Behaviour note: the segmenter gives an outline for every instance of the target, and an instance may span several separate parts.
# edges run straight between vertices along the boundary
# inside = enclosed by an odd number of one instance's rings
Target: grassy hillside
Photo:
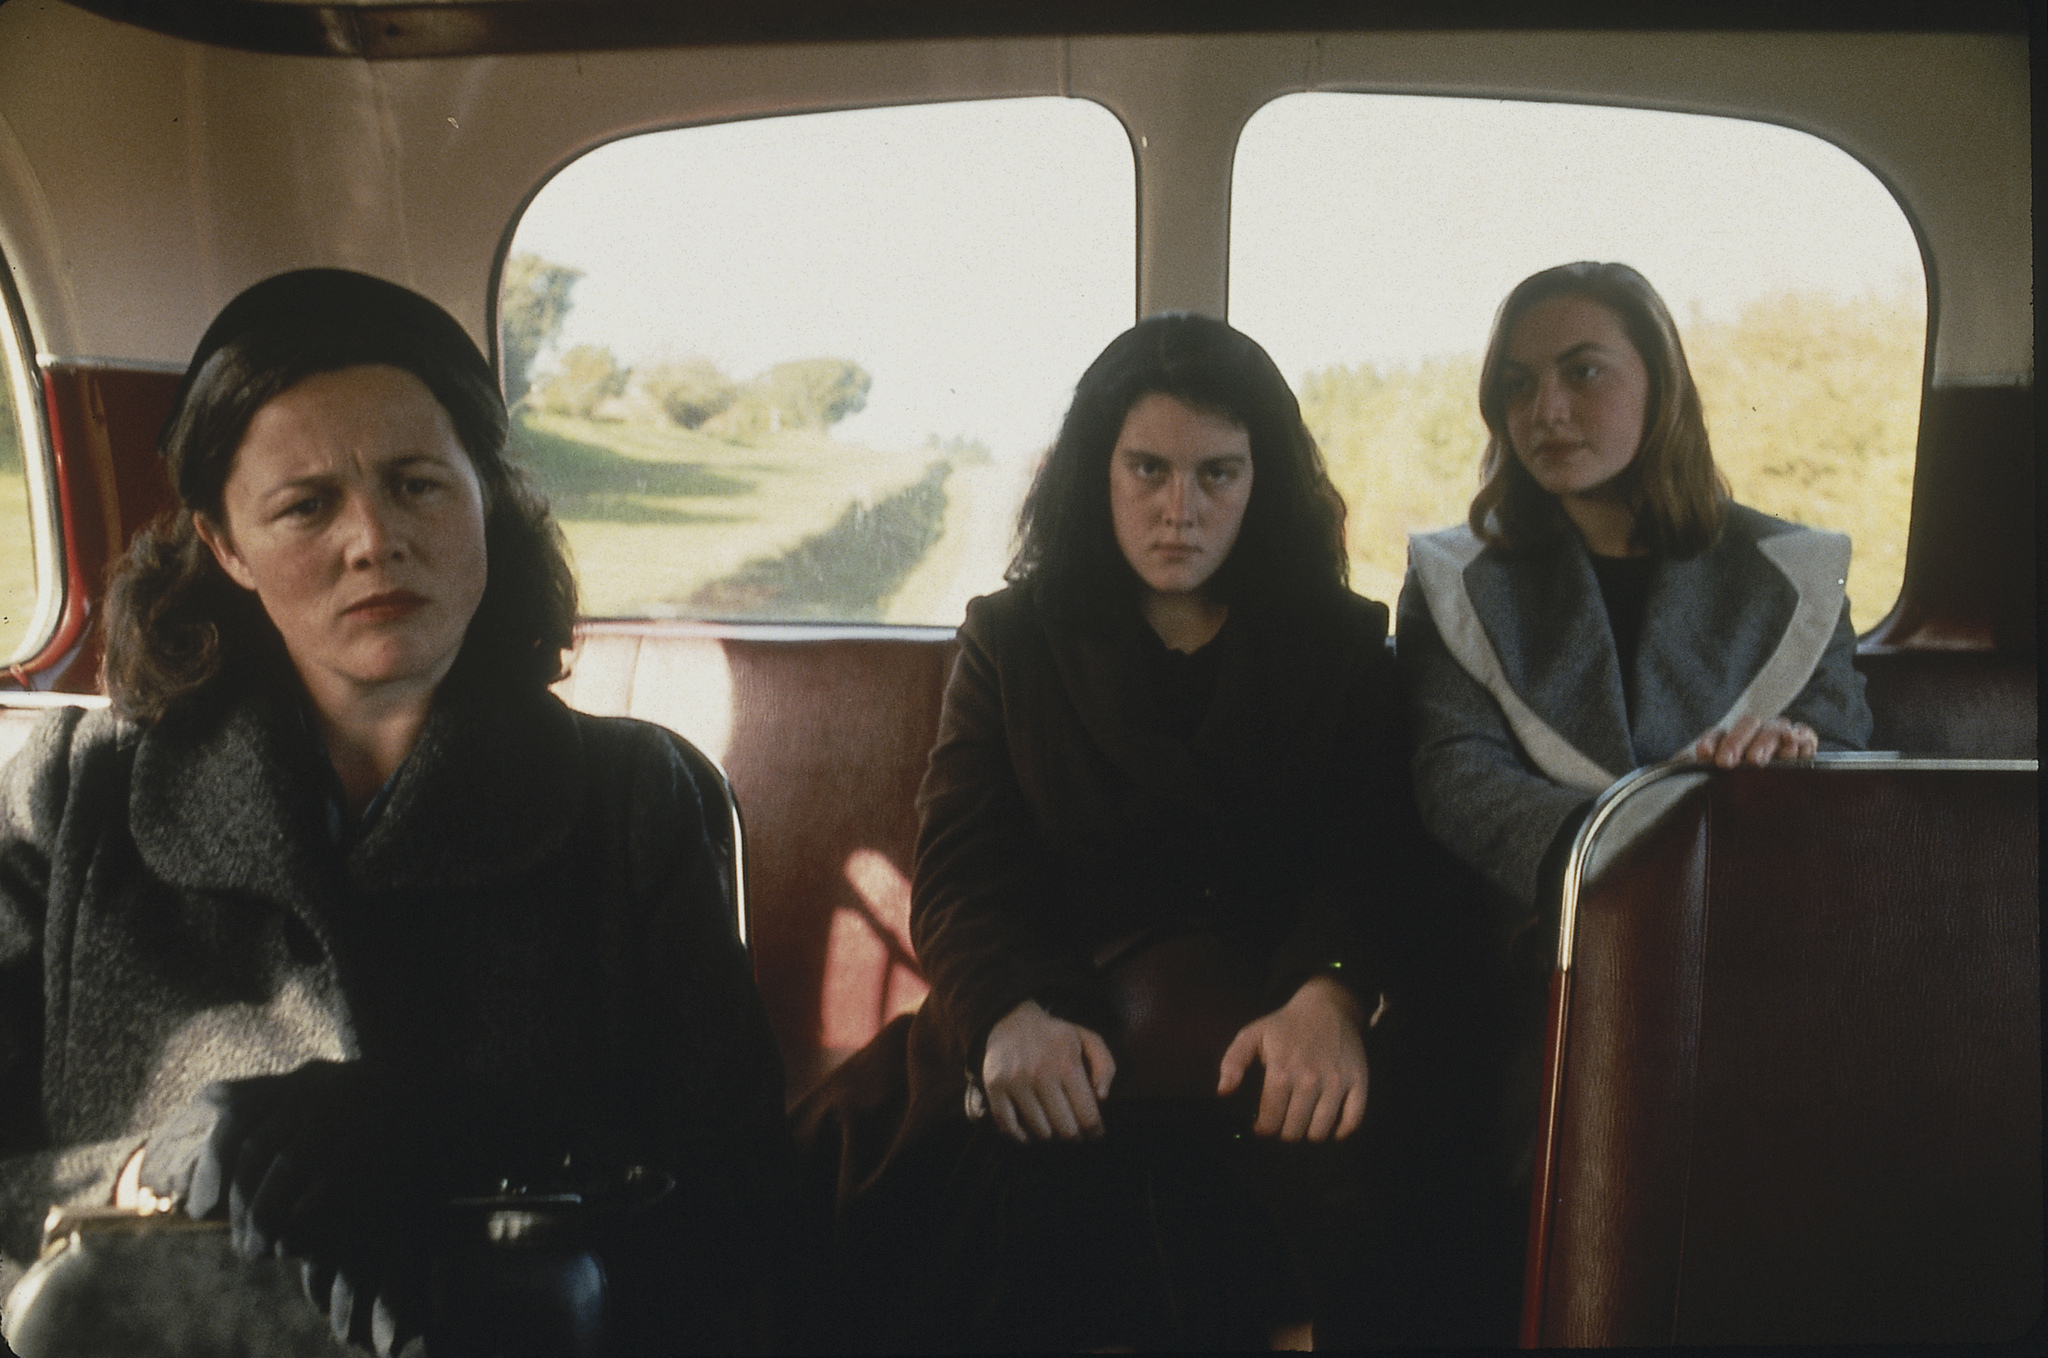
[[[933,448],[890,452],[844,444],[816,431],[787,431],[744,445],[664,422],[588,420],[559,415],[521,413],[515,438],[518,455],[545,490],[571,544],[588,615],[955,622],[964,599],[953,578],[986,569],[986,556],[947,527],[981,516],[979,506],[1002,489],[985,460]]]

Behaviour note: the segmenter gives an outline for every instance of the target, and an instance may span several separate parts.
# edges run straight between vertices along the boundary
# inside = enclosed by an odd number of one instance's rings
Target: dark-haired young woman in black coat
[[[1357,1334],[1343,1308],[1372,1292],[1364,1267],[1373,1088],[1368,1038],[1385,996],[1397,993],[1414,834],[1385,607],[1347,591],[1342,506],[1285,382],[1262,348],[1219,320],[1162,314],[1119,337],[1089,369],[1026,503],[1010,589],[971,604],[922,792],[911,931],[932,995],[799,1107],[799,1129],[820,1175],[837,1174],[839,1344],[929,1348],[1242,1347],[1299,1337],[1312,1319],[1323,1342]]]

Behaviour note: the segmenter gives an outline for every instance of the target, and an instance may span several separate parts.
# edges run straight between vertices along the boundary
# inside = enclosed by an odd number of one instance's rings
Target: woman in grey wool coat
[[[1490,436],[1468,524],[1413,538],[1398,614],[1398,646],[1415,726],[1414,775],[1419,806],[1432,833],[1529,915],[1553,906],[1566,849],[1594,796],[1636,766],[1685,755],[1728,767],[1863,745],[1872,729],[1843,591],[1851,547],[1846,537],[1799,527],[1734,503],[1713,462],[1700,400],[1670,314],[1647,280],[1624,264],[1572,263],[1536,273],[1513,289],[1498,313],[1481,370],[1479,402]]]
[[[1544,1002],[1566,859],[1579,826],[1599,792],[1637,766],[1685,756],[1729,767],[1864,745],[1871,729],[1844,593],[1850,547],[1847,537],[1799,527],[1734,503],[1714,465],[1699,396],[1668,310],[1646,279],[1625,264],[1580,262],[1544,270],[1519,283],[1499,308],[1482,366],[1478,401],[1490,435],[1468,524],[1411,538],[1409,568],[1398,606],[1398,652],[1413,723],[1416,802],[1430,831],[1489,886],[1476,888],[1507,969],[1477,1002],[1501,1071],[1497,1135],[1507,1181],[1527,1186],[1538,1106]]]
[[[431,1324],[433,1213],[452,1199],[525,1184],[634,1204],[595,1249],[609,1303],[609,1352],[736,1348],[786,1161],[780,1065],[731,915],[728,872],[710,831],[720,803],[660,728],[570,712],[552,695],[575,612],[575,586],[548,511],[504,459],[508,417],[489,367],[457,322],[417,293],[357,273],[310,269],[261,282],[230,303],[200,342],[161,444],[181,507],[138,537],[112,586],[106,616],[108,711],[63,710],[38,729],[0,783],[0,1285],[32,1258],[48,1206],[159,1198],[196,1217],[225,1216],[242,1255],[285,1257],[338,1334],[394,1350]]]

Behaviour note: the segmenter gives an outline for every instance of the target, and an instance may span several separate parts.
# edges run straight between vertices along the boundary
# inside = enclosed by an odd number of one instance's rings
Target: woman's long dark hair
[[[1237,541],[1209,585],[1220,599],[1278,605],[1320,597],[1348,582],[1344,501],[1329,480],[1320,451],[1301,418],[1298,402],[1273,361],[1257,343],[1218,319],[1177,311],[1151,316],[1112,341],[1081,377],[1056,441],[1027,494],[1019,520],[1020,546],[1006,574],[1010,583],[1031,588],[1041,610],[1070,619],[1105,616],[1136,598],[1140,581],[1116,542],[1109,501],[1109,461],[1130,409],[1148,394],[1165,394],[1196,410],[1224,417],[1247,431],[1254,470],[1251,493]]]
[[[447,412],[482,487],[488,568],[485,590],[447,683],[515,690],[541,688],[561,678],[576,611],[576,588],[559,530],[540,497],[505,457],[509,417],[490,368],[465,330],[437,304],[399,285],[348,270],[310,269],[275,276],[246,289],[223,309],[199,343],[158,443],[180,505],[138,534],[110,580],[105,617],[104,685],[119,713],[146,722],[255,674],[281,672],[283,643],[254,595],[230,581],[197,535],[194,515],[224,525],[223,490],[249,423],[264,405],[307,377],[360,365],[389,365],[418,377]]]
[[[1557,499],[1541,488],[1513,452],[1507,429],[1503,368],[1514,329],[1534,306],[1560,296],[1582,296],[1613,311],[1648,371],[1649,391],[1642,443],[1632,463],[1615,479],[1633,514],[1635,544],[1667,556],[1688,557],[1707,549],[1719,535],[1729,491],[1714,464],[1699,396],[1674,322],[1658,293],[1640,273],[1625,264],[1580,261],[1544,270],[1520,282],[1503,302],[1495,318],[1480,376],[1479,403],[1490,436],[1482,459],[1482,486],[1469,508],[1468,521],[1474,533],[1489,544],[1508,549],[1536,544],[1569,529]]]

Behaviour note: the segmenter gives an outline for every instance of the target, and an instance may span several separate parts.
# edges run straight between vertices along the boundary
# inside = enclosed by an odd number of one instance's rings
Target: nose
[[[399,535],[392,520],[394,511],[374,495],[350,495],[345,502],[341,514],[342,541],[346,562],[351,569],[364,569],[393,560],[402,555]]]
[[[1194,492],[1189,473],[1176,473],[1168,478],[1162,504],[1164,520],[1168,525],[1187,526],[1193,523]]]
[[[1532,412],[1539,421],[1546,423],[1561,423],[1568,420],[1570,411],[1569,394],[1561,380],[1555,374],[1545,373],[1538,379],[1533,399]]]

